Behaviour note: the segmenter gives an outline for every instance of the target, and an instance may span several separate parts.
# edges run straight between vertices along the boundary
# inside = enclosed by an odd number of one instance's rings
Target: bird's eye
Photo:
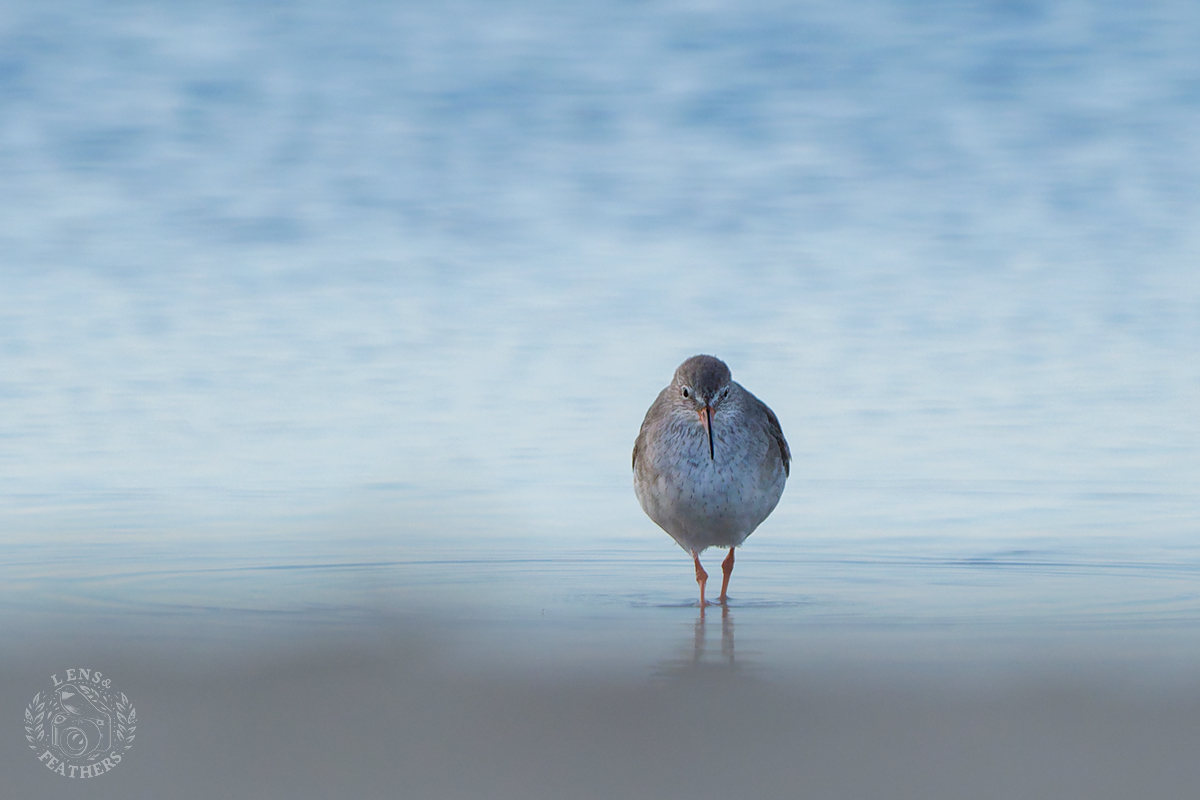
[[[692,395],[690,395],[690,389],[686,386],[682,388],[682,394],[684,398],[688,398]]]

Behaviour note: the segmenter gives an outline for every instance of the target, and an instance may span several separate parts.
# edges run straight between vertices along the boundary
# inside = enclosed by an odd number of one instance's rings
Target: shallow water
[[[72,664],[107,669],[142,705],[143,729],[126,765],[90,785],[96,796],[690,796],[953,797],[1194,796],[1200,569],[1200,284],[1194,130],[1200,121],[1199,12],[1178,4],[777,4],[305,3],[282,5],[59,2],[0,9],[0,660],[4,719],[16,720],[49,675]],[[640,512],[630,486],[629,452],[644,411],[681,359],[712,351],[777,412],[797,460],[781,505],[738,555],[730,607],[699,612],[688,558]],[[47,773],[18,741],[0,756],[21,797],[73,792],[72,781]]]
[[[665,537],[613,538],[612,547],[579,547],[518,537],[488,543],[436,542],[280,540],[242,545],[107,547],[49,554],[46,546],[28,545],[5,573],[4,716],[17,721],[29,697],[69,665],[102,666],[137,703],[140,737],[119,768],[92,783],[89,795],[118,798],[142,791],[179,797],[319,797],[349,792],[364,796],[602,797],[643,792],[657,797],[794,796],[798,787],[828,796],[958,797],[986,782],[999,797],[1121,797],[1137,791],[1184,797],[1200,778],[1189,754],[1199,740],[1200,552],[1191,541],[1151,548],[1123,540],[1024,539],[995,550],[958,538],[772,541],[764,529],[742,549],[728,607],[697,608],[689,560]],[[2,757],[12,785],[24,796],[67,797],[74,782],[46,771],[18,740]]]
[[[731,619],[755,641],[744,661],[779,674],[839,655],[830,643],[839,640],[856,652],[876,649],[871,659],[922,664],[1005,658],[1005,647],[1024,640],[1031,650],[1013,652],[1013,667],[1053,666],[1076,645],[1079,658],[1158,669],[1185,668],[1200,652],[1194,632],[1200,627],[1200,549],[1191,541],[1132,546],[1128,541],[1015,540],[999,548],[945,537],[916,537],[847,542],[835,540],[771,541],[765,534],[741,550],[728,607],[710,606],[701,616],[688,558],[656,537],[615,537],[603,547],[575,547],[554,541],[513,538],[484,544],[467,540],[437,542],[277,540],[240,548],[208,545],[182,552],[178,543],[96,551],[28,546],[13,556],[4,575],[9,641],[100,622],[114,634],[149,636],[183,646],[198,634],[219,651],[226,636],[232,649],[264,647],[324,629],[369,639],[392,624],[433,624],[450,643],[488,645],[463,651],[459,666],[470,670],[474,659],[486,659],[487,669],[563,669],[633,678],[646,675],[683,630],[697,624],[729,625]],[[956,658],[937,648],[956,647]]]

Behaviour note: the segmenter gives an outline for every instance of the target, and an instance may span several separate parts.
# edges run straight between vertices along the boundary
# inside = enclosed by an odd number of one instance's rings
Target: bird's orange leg
[[[724,606],[727,602],[727,590],[734,564],[734,549],[731,545],[727,556],[722,563],[723,580],[719,598],[719,602]]]
[[[708,578],[708,574],[703,568],[701,564],[697,553],[693,553],[693,557],[695,565],[696,575],[696,580],[700,588],[700,608],[703,610],[706,604],[705,599],[705,586]]]

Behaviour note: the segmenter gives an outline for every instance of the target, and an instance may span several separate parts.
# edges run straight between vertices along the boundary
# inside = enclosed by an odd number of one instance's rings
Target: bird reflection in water
[[[702,607],[692,626],[691,636],[681,642],[678,656],[660,664],[659,674],[672,677],[693,676],[732,676],[739,668],[735,653],[734,618],[728,605],[721,605],[719,649],[716,645],[716,626],[711,613],[707,615]]]

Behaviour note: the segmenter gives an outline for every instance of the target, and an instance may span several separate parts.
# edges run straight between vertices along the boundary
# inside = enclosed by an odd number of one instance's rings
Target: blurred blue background
[[[654,534],[629,490],[629,449],[645,408],[684,356],[712,351],[778,412],[798,459],[793,481],[771,524],[772,536],[876,536],[910,532],[1149,536],[1194,532],[1200,471],[1200,276],[1195,218],[1200,210],[1200,12],[1187,3],[491,3],[88,3],[7,4],[0,12],[0,509],[4,539],[294,533],[401,535],[417,525],[483,535],[498,528],[599,542],[616,533]]]

